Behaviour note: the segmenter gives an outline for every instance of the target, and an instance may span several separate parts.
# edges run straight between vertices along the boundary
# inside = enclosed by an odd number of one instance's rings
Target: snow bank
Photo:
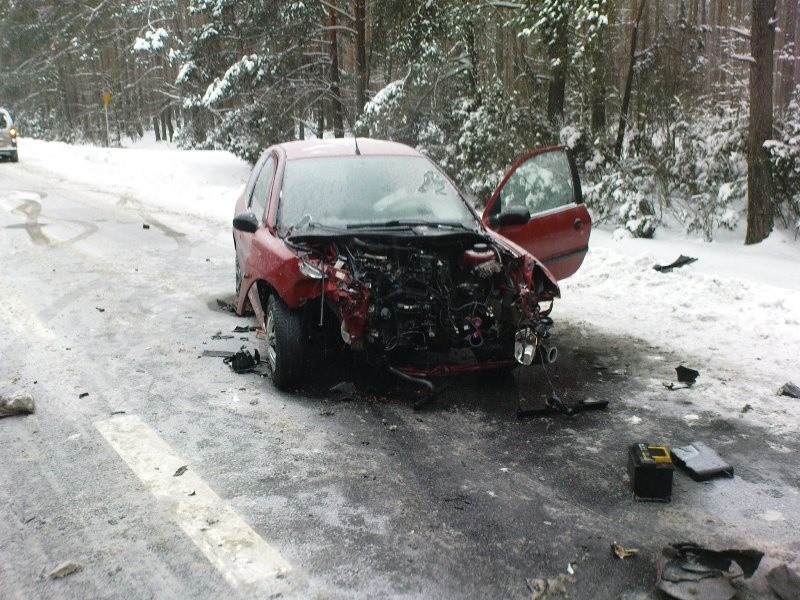
[[[166,142],[140,141],[128,148],[106,148],[22,139],[20,143],[20,159],[26,168],[39,169],[57,174],[67,180],[118,193],[120,197],[133,197],[144,205],[172,212],[194,214],[202,217],[229,223],[232,216],[235,201],[247,180],[251,169],[250,165],[225,151],[183,151]]]
[[[561,283],[563,299],[557,303],[553,317],[632,339],[631,344],[644,343],[675,353],[688,366],[702,371],[697,386],[681,398],[693,401],[692,412],[709,411],[728,418],[739,414],[748,403],[751,407],[742,416],[750,422],[788,432],[800,431],[800,400],[777,396],[777,389],[787,381],[800,382],[800,244],[778,231],[761,245],[744,247],[740,239],[709,243],[677,236],[661,235],[656,240],[630,239],[616,240],[612,234],[599,230],[593,232],[589,256],[577,274]],[[672,262],[681,254],[698,258],[697,262],[668,273],[659,273],[651,267]],[[663,395],[663,377],[678,364],[653,369],[652,396]],[[645,348],[631,348],[631,353],[645,353]]]

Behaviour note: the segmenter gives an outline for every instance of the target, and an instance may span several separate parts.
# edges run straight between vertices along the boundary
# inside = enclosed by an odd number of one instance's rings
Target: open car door
[[[534,151],[522,156],[507,173],[493,193],[482,216],[484,225],[521,246],[546,265],[557,280],[565,279],[577,271],[586,256],[591,228],[591,218],[583,202],[579,177],[573,157],[566,146],[558,146]]]

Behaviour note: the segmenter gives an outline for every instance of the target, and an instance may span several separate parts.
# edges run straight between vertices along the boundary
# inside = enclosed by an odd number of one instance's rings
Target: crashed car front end
[[[479,231],[460,231],[456,233],[417,235],[414,231],[399,233],[362,233],[346,235],[296,236],[287,240],[298,254],[300,274],[318,281],[316,297],[322,292],[325,306],[339,318],[341,338],[353,351],[365,352],[371,359],[381,360],[409,375],[420,377],[553,360],[555,351],[544,346],[553,322],[549,317],[553,299],[559,296],[559,289],[551,274],[529,254]],[[430,360],[430,356],[445,357],[459,350],[471,350],[471,361]],[[428,362],[412,361],[412,357],[424,357]]]

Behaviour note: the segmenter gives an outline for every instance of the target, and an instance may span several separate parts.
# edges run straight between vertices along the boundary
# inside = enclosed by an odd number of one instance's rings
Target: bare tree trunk
[[[748,211],[745,244],[759,243],[768,237],[774,225],[774,211],[771,176],[767,153],[762,144],[771,137],[773,118],[772,108],[773,96],[773,55],[775,40],[775,24],[776,0],[753,0],[751,35],[751,54],[754,61],[751,65],[749,82],[750,100],[750,118],[747,155],[748,167]]]
[[[356,75],[356,118],[360,117],[366,102],[366,91],[368,78],[367,73],[366,32],[366,11],[365,0],[354,0],[354,12],[356,35],[355,43]]]
[[[795,70],[797,61],[800,60],[800,53],[797,46],[797,32],[798,4],[796,0],[788,0],[784,2],[785,11],[784,40],[783,48],[784,50],[784,56],[781,67],[781,93],[779,98],[780,110],[785,110],[790,102],[795,86]]]
[[[337,24],[335,5],[335,0],[332,1],[333,6],[329,7],[328,12],[328,29],[330,64],[329,76],[330,86],[330,93],[331,117],[335,137],[338,138],[344,137],[343,115],[344,111],[341,99],[339,70]]]
[[[639,26],[644,10],[646,4],[646,0],[639,0],[639,3],[636,14],[636,18],[632,25],[629,54],[629,61],[620,115],[618,131],[615,146],[615,157],[621,158],[622,149],[628,117],[636,56],[637,39]]]
[[[157,116],[153,116],[153,128],[156,140],[156,142],[158,142],[162,141],[161,132],[159,124],[159,121]]]
[[[568,14],[563,14],[558,17],[556,28],[556,38],[554,44],[550,47],[549,58],[555,65],[552,70],[548,93],[547,113],[549,121],[555,125],[561,125],[563,121],[567,75],[568,49],[569,37],[568,26]]]

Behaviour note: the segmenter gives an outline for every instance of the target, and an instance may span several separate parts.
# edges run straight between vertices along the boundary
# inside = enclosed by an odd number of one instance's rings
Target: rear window
[[[6,116],[5,112],[0,112],[0,128],[3,128],[8,126],[9,125],[9,121]]]

